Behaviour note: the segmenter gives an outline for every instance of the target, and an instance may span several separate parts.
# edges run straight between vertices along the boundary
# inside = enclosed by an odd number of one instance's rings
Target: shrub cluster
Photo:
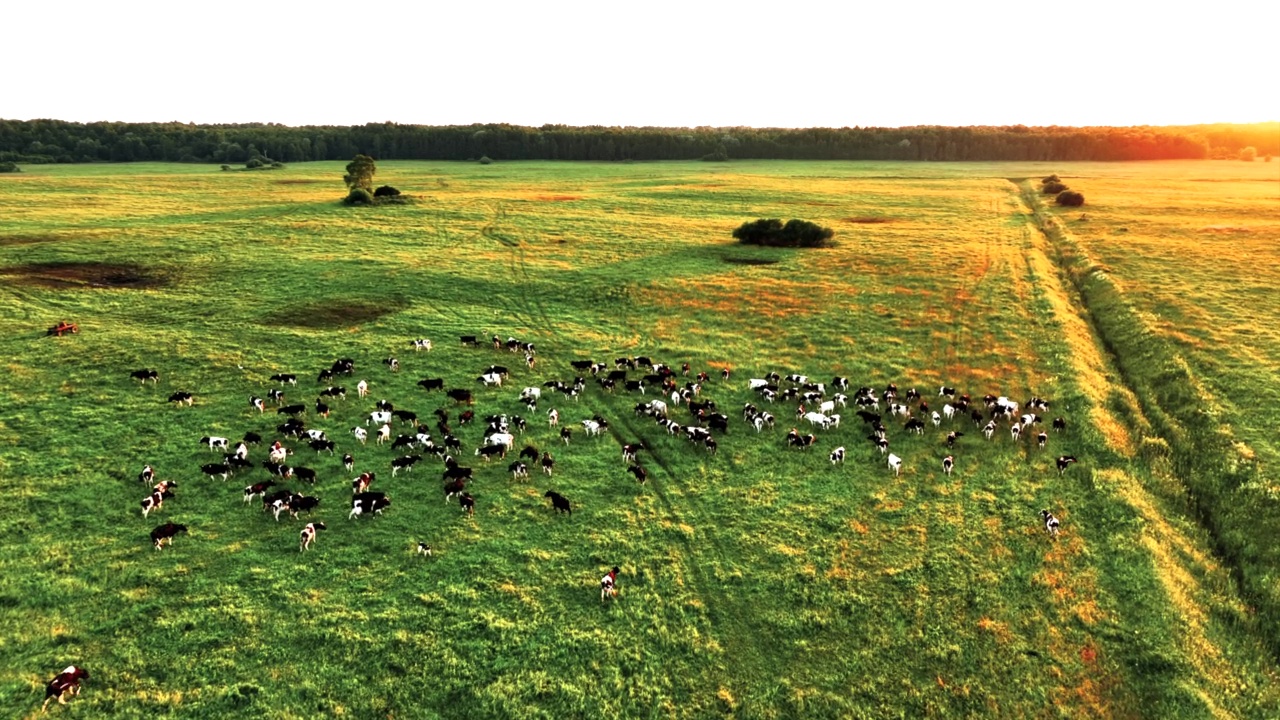
[[[15,162],[9,161],[0,162],[0,173],[12,173],[21,172],[21,170]]]
[[[733,231],[732,236],[744,244],[780,247],[823,247],[828,245],[834,234],[832,230],[805,220],[791,219],[784,224],[778,219],[761,219],[745,223]]]
[[[375,201],[373,196],[369,191],[362,187],[356,187],[351,189],[349,193],[344,200],[344,203],[348,205],[372,205]]]
[[[1058,205],[1070,207],[1082,206],[1085,200],[1083,194],[1069,190],[1068,186],[1062,182],[1055,173],[1041,179],[1041,190],[1043,194],[1055,196],[1055,201]]]

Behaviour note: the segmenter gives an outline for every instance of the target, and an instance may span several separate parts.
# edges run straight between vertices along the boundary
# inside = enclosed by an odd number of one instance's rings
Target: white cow
[[[887,461],[888,467],[894,471],[895,477],[899,475],[902,465],[902,459],[895,454],[889,452]]]
[[[367,439],[367,429],[358,426],[351,429],[355,438],[363,445]]]

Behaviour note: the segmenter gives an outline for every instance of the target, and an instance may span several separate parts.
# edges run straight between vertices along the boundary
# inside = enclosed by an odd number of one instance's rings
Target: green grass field
[[[340,162],[253,173],[164,164],[29,167],[0,181],[0,336],[6,365],[0,389],[0,716],[36,716],[47,679],[73,661],[91,670],[82,695],[48,714],[82,717],[1047,717],[1272,718],[1280,715],[1276,666],[1248,595],[1186,504],[1177,475],[1148,452],[1145,398],[1060,264],[1068,244],[1104,264],[1161,343],[1182,355],[1204,391],[1243,417],[1238,439],[1264,461],[1275,458],[1275,287],[1280,210],[1274,167],[1263,163],[949,164],[786,162],[480,165],[383,161],[376,179],[417,198],[409,206],[343,208]],[[449,401],[414,386],[424,376],[476,391],[476,414],[520,413],[519,388],[573,376],[570,360],[640,355],[714,374],[706,389],[733,423],[714,457],[633,414],[636,397],[590,387],[578,403],[546,395],[522,439],[557,456],[556,474],[522,483],[472,455],[484,427],[463,426],[464,464],[476,467],[474,519],[442,500],[438,459],[392,479],[390,448],[359,445],[349,433],[382,397],[425,418]],[[778,428],[757,434],[740,421],[748,379],[775,370],[872,386],[918,387],[936,409],[942,383],[974,395],[1043,396],[1070,425],[1043,450],[1002,430],[989,443],[967,418],[913,436],[889,422],[890,449],[905,460],[895,478],[850,407],[809,453],[784,448],[795,403],[777,403]],[[358,368],[328,420],[308,414],[394,501],[383,517],[348,520],[351,472],[300,444],[291,462],[318,470],[316,511],[328,525],[311,553],[298,553],[299,520],[276,520],[241,502],[242,487],[269,477],[258,468],[221,483],[198,472],[217,457],[196,442],[203,435],[274,434],[279,418],[248,407],[276,371],[299,373],[285,398],[311,406],[319,370],[344,356]],[[836,229],[836,248],[801,252],[735,246],[728,235],[743,220],[804,217]],[[1087,196],[1087,207],[1065,211],[1030,204],[1017,180],[1053,172]],[[146,462],[179,484],[175,497],[144,521],[137,473]],[[514,336],[538,345],[533,371],[516,354],[458,346],[462,334]],[[614,432],[561,445],[544,417],[555,406],[567,426],[601,413]],[[645,440],[646,486],[626,474],[619,442]],[[168,520],[191,528],[162,553],[152,549],[147,533]],[[621,565],[618,600],[602,606],[596,581],[611,565]],[[513,368],[503,389],[484,389],[474,379],[491,362]],[[941,472],[946,430],[961,430],[954,476]],[[574,501],[573,516],[557,516],[542,495],[553,488]],[[1056,542],[1043,533],[1038,510],[1050,507],[1064,524]],[[81,334],[55,339],[42,336],[60,318],[79,322]],[[157,368],[161,382],[139,387],[130,370]],[[1263,461],[1258,494],[1274,493],[1275,472]],[[196,393],[193,408],[164,402],[176,389]],[[1053,462],[1060,453],[1081,459],[1060,477]],[[843,466],[826,459],[836,445],[849,450]],[[432,353],[411,351],[416,337],[433,339]],[[413,553],[419,540],[434,545],[429,561]],[[361,377],[373,388],[366,400],[353,393]]]

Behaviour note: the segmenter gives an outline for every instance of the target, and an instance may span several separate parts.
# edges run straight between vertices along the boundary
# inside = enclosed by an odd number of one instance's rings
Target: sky
[[[508,2],[227,0],[218,3],[66,0],[60,3],[16,2],[4,8],[6,70],[0,76],[0,118],[203,123],[271,122],[289,125],[348,125],[378,122],[437,125],[487,123],[635,126],[890,127],[917,125],[1159,125],[1280,120],[1280,86],[1271,28],[1280,16],[1271,2],[1230,0],[1160,4],[1133,0],[1044,0],[941,2],[697,2],[559,2]]]

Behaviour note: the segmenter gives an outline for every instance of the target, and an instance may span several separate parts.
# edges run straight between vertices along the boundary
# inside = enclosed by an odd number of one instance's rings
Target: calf
[[[352,428],[352,432],[354,436],[362,445],[366,443],[367,437],[367,431],[365,428],[357,426]]]
[[[266,461],[261,465],[271,474],[284,478],[292,477],[293,473],[293,469],[290,467],[282,464]]]
[[[514,480],[528,480],[528,467],[526,463],[517,460],[509,465],[508,470],[512,475]]]
[[[1043,509],[1040,513],[1047,533],[1055,539],[1058,535],[1060,524],[1059,520],[1047,509]]]
[[[552,502],[553,509],[558,512],[572,514],[571,506],[567,498],[554,491],[548,490],[544,495],[545,498],[549,498]]]
[[[845,460],[845,448],[841,446],[834,449],[829,455],[832,464],[841,463]]]
[[[601,433],[601,426],[598,422],[591,420],[583,420],[581,423],[588,436],[599,436]]]
[[[156,550],[161,550],[166,541],[171,545],[175,535],[189,531],[185,525],[177,524],[171,522],[155,528],[151,531],[150,536],[154,544]]]
[[[474,404],[473,396],[470,390],[459,388],[455,388],[446,392],[446,395],[459,404]]]
[[[567,445],[571,442],[572,433],[571,428],[565,427],[560,430],[560,439]]]
[[[254,496],[265,496],[267,489],[276,485],[275,481],[270,480],[254,484],[244,488],[244,494],[243,499],[244,503],[248,503]]]
[[[194,401],[193,395],[190,392],[181,391],[171,394],[168,399],[168,402],[180,404],[184,404],[188,406],[192,405]]]
[[[1077,462],[1077,459],[1073,456],[1064,455],[1057,458],[1056,463],[1057,468],[1059,472],[1061,476],[1070,464]]]
[[[131,379],[135,379],[140,381],[140,383],[144,383],[149,380],[154,384],[158,383],[158,372],[153,369],[142,369],[131,372],[130,375]]]
[[[647,472],[645,468],[639,465],[630,465],[627,470],[632,473],[638,483],[643,485],[647,479]]]
[[[945,397],[954,398],[956,394],[956,391],[954,387],[941,386],[938,395],[940,397]]]
[[[344,454],[342,461],[345,469],[349,472],[353,469],[354,461],[354,457],[350,454]]]
[[[50,701],[56,699],[59,704],[66,705],[66,695],[75,696],[79,694],[81,681],[91,679],[88,671],[73,664],[63,670],[46,684],[45,700],[42,706],[41,713],[45,712]]]
[[[314,469],[303,467],[294,467],[292,475],[299,480],[307,483],[314,486],[316,479],[316,472]]]
[[[615,585],[615,579],[620,570],[616,565],[601,580],[601,599],[602,603],[616,596],[617,592]]]
[[[432,550],[431,545],[424,542],[419,542],[417,545],[417,554],[422,555],[424,558],[432,556]]]
[[[997,427],[997,426],[994,420],[987,423],[983,428],[983,433],[987,440],[991,440]]]
[[[307,524],[302,530],[300,534],[300,552],[308,550],[315,539],[317,531],[326,529],[325,523],[321,522]]]
[[[164,500],[173,497],[173,493],[168,490],[157,490],[148,497],[141,501],[142,514],[145,519],[148,516],[150,511],[161,509]]]
[[[888,467],[894,471],[895,477],[899,475],[902,467],[902,459],[895,454],[889,452],[887,461]]]
[[[463,347],[476,347],[478,344],[477,336],[473,335],[460,336],[460,342]]]

